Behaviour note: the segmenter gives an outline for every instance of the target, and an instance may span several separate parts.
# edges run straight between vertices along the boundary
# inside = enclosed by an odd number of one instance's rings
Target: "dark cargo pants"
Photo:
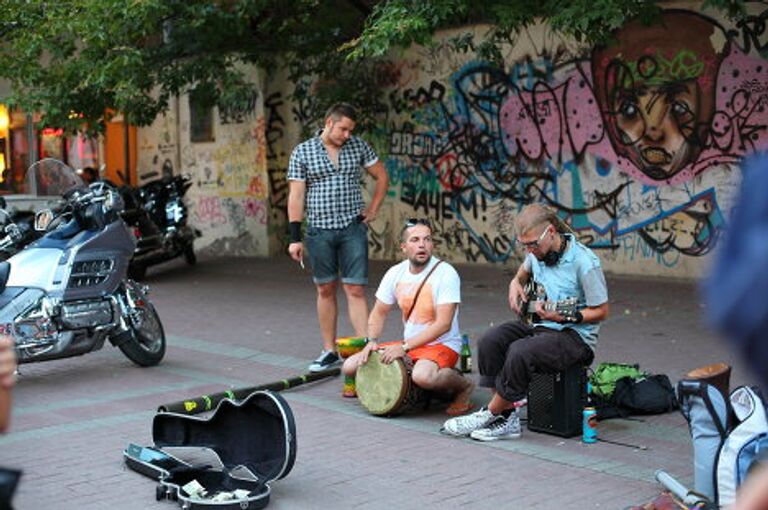
[[[480,374],[479,382],[480,386],[494,388],[501,397],[510,402],[516,402],[526,397],[528,386],[534,373],[551,373],[563,371],[575,364],[590,365],[594,357],[592,349],[583,341],[578,333],[572,329],[567,328],[561,331],[540,327],[535,328],[519,321],[510,321],[487,330],[478,341],[478,366]]]

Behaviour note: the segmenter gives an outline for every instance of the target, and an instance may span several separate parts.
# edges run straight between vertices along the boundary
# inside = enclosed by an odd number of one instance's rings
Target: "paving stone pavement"
[[[229,388],[250,386],[299,375],[321,348],[315,314],[315,297],[308,273],[286,259],[207,258],[193,268],[176,261],[150,270],[146,280],[168,336],[168,352],[161,366],[145,369],[136,367],[111,346],[79,358],[21,366],[21,378],[15,390],[12,430],[0,439],[0,464],[25,471],[14,502],[17,509],[126,510],[176,508],[177,503],[155,501],[155,483],[124,467],[121,453],[129,442],[151,445],[151,421],[158,404]],[[621,509],[651,500],[660,490],[652,478],[656,469],[664,469],[688,485],[692,483],[691,446],[686,424],[680,413],[601,422],[598,434],[605,439],[648,448],[642,449],[603,443],[585,445],[579,441],[525,431],[521,440],[487,443],[445,437],[437,432],[445,417],[440,407],[392,419],[369,416],[356,401],[340,397],[342,380],[334,378],[282,392],[296,417],[298,448],[296,464],[288,476],[271,484],[271,508],[275,510],[317,509],[398,509],[594,508]],[[674,383],[690,369],[722,360],[734,366],[730,386],[753,382],[746,370],[702,323],[703,310],[694,283],[665,279],[608,277],[612,315],[602,328],[596,361],[636,362],[649,371],[667,374]],[[474,339],[490,325],[512,318],[506,303],[506,287],[513,268],[457,266],[463,282],[460,327]],[[344,299],[340,294],[339,336],[351,334]],[[372,262],[370,298],[388,263]],[[399,339],[400,325],[393,315],[385,330],[385,338]],[[486,393],[478,389],[472,399],[479,404],[486,401]]]

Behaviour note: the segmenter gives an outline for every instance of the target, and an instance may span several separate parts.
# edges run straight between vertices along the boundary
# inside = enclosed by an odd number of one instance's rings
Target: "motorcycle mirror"
[[[104,203],[104,207],[105,211],[114,210],[120,212],[125,208],[123,199],[120,194],[113,190],[107,190],[107,191]]]
[[[36,231],[44,232],[52,222],[54,218],[53,212],[49,209],[44,209],[37,212],[35,216],[35,220],[34,227]]]

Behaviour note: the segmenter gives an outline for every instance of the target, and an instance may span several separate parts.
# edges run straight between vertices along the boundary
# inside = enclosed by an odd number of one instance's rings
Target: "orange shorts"
[[[454,350],[442,344],[429,345],[428,344],[409,350],[407,355],[415,362],[421,359],[432,361],[437,364],[439,368],[449,368],[454,366],[458,360],[459,356]],[[378,344],[381,346],[402,344],[402,341],[398,342],[386,342]]]

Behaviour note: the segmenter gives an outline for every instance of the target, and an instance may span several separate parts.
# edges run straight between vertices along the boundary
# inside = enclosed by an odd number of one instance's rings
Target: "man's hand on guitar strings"
[[[548,302],[542,301],[535,301],[535,312],[540,319],[558,323],[564,322],[565,318],[557,311],[553,310],[551,306],[552,305],[548,306]]]
[[[509,288],[509,293],[508,298],[511,309],[519,316],[524,308],[523,306],[527,301],[525,291],[516,278],[513,278],[510,283]]]

